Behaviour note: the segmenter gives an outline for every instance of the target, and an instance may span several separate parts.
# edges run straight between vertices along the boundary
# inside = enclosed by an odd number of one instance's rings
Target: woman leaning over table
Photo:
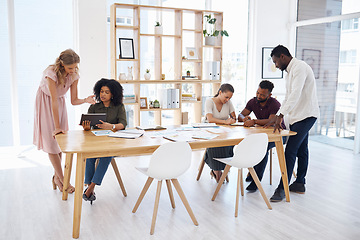
[[[232,85],[225,83],[227,84],[222,84],[217,93],[214,97],[206,100],[205,111],[206,121],[210,123],[225,124],[229,125],[236,122],[236,118],[234,106],[230,100],[234,93],[234,89]],[[210,175],[214,177],[217,182],[220,180],[222,174],[222,170],[224,170],[225,164],[213,159],[214,158],[218,158],[233,157],[233,146],[228,146],[224,147],[209,148],[206,150],[204,160],[211,169]]]
[[[62,133],[68,130],[68,120],[65,99],[65,95],[70,88],[71,104],[74,105],[79,105],[85,103],[95,104],[94,96],[89,96],[84,99],[79,99],[77,87],[79,79],[78,66],[80,59],[78,55],[71,49],[67,49],[61,53],[54,64],[49,66],[44,70],[41,82],[38,90],[36,96],[34,116],[34,127],[33,144],[37,146],[38,150],[42,149],[43,151],[47,153],[52,164],[55,172],[52,178],[53,187],[54,191],[58,187],[60,191],[63,191],[63,174],[61,164],[61,151],[55,139],[55,135]],[[67,192],[71,193],[75,191],[74,187],[70,185]]]
[[[113,130],[113,131],[125,129],[126,125],[127,125],[125,109],[123,103],[123,89],[119,82],[103,78],[96,83],[93,90],[96,97],[97,104],[89,106],[88,113],[106,113],[106,122],[101,121],[101,124],[97,124],[95,127],[106,130]],[[94,190],[96,185],[101,185],[104,176],[113,157],[100,157],[98,165],[95,170],[95,163],[97,158],[89,158],[86,160],[85,179],[84,183],[88,185],[83,194],[83,200],[92,202],[96,199]],[[81,124],[86,131],[90,130],[90,121],[85,121]]]

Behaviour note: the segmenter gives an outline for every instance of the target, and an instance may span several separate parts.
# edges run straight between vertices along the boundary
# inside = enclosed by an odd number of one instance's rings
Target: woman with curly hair
[[[65,99],[65,95],[70,88],[71,104],[74,105],[79,105],[85,103],[95,104],[94,96],[89,96],[83,99],[79,99],[77,86],[79,81],[78,66],[80,59],[78,55],[71,49],[67,49],[61,53],[54,64],[49,66],[44,70],[41,82],[38,90],[36,96],[34,116],[34,125],[33,144],[37,146],[38,150],[42,149],[43,151],[47,153],[52,164],[55,172],[52,178],[53,187],[54,191],[58,187],[60,191],[63,191],[63,174],[61,164],[61,151],[55,138],[55,135],[62,133],[68,130],[68,120]],[[70,185],[67,190],[70,194],[75,191],[74,187]]]
[[[97,103],[89,107],[88,113],[106,113],[106,121],[101,123],[94,126],[97,128],[116,131],[117,130],[125,129],[126,125],[127,125],[125,109],[123,103],[123,87],[115,80],[111,80],[103,78],[96,83],[93,89]],[[94,189],[96,185],[100,185],[111,161],[113,157],[99,157],[99,163],[95,171],[95,163],[97,158],[89,158],[86,160],[85,179],[84,183],[88,185],[83,194],[83,199],[87,201],[93,201],[96,199]],[[82,122],[83,129],[87,131],[91,129],[89,120]]]

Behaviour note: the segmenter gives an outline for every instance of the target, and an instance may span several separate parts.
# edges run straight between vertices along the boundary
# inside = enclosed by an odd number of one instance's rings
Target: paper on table
[[[94,131],[90,131],[96,136],[106,136],[108,135],[113,131],[109,130],[92,130]]]
[[[235,122],[237,123],[232,123],[231,126],[243,126],[244,124],[244,122]]]
[[[144,131],[149,130],[165,130],[166,128],[159,125],[151,125],[147,126],[137,126],[136,128],[140,130],[146,130]]]
[[[215,124],[217,123],[192,123],[192,126],[195,128],[207,128],[220,127]]]
[[[141,137],[144,133],[144,131],[143,130],[129,129],[127,130],[119,130],[115,132],[113,132],[108,135],[109,137],[113,137],[124,138],[133,139]]]
[[[196,131],[198,132],[194,132],[192,138],[197,139],[204,139],[209,140],[217,137],[218,135],[210,133],[211,132],[203,131]]]

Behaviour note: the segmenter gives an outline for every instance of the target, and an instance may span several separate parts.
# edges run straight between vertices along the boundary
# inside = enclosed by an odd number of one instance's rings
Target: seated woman
[[[210,123],[225,124],[229,125],[236,122],[236,118],[235,111],[234,107],[230,100],[234,93],[234,89],[232,85],[228,84],[222,84],[216,95],[212,98],[206,99],[205,111],[206,121]],[[233,146],[227,146],[225,147],[207,148],[205,155],[204,160],[211,169],[212,169],[210,173],[215,179],[217,182],[221,179],[222,171],[225,167],[225,164],[213,159],[214,158],[224,158],[233,156]]]
[[[101,121],[101,124],[96,125],[97,128],[116,131],[117,130],[125,129],[126,125],[127,125],[125,109],[123,103],[123,88],[116,80],[102,79],[95,84],[94,89],[93,89],[97,103],[89,107],[88,113],[106,113],[106,122]],[[99,157],[99,163],[95,171],[95,163],[97,158],[88,158],[86,162],[85,179],[84,183],[88,185],[83,194],[83,199],[87,201],[93,201],[96,199],[94,189],[96,185],[101,185],[102,180],[113,157]],[[83,129],[87,131],[91,129],[89,120],[82,122]]]

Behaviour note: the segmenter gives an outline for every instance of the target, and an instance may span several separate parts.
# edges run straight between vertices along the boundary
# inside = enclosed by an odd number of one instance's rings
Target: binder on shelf
[[[160,107],[164,109],[171,108],[172,108],[172,94],[171,89],[160,89],[159,92],[159,97]]]
[[[205,70],[204,68],[205,78],[207,80],[220,80],[220,61],[206,61],[205,64]]]
[[[178,89],[168,89],[171,90],[171,99],[172,103],[171,108],[177,108],[181,107],[179,105],[179,96],[180,90]]]

